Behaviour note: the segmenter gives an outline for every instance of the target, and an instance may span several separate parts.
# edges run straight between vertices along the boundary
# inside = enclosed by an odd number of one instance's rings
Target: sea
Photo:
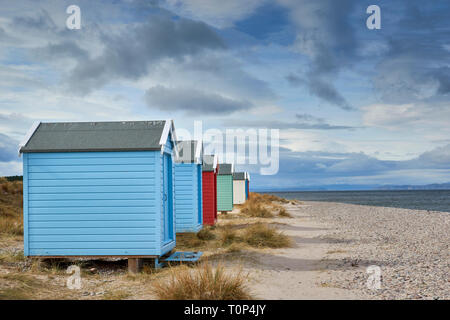
[[[308,201],[333,202],[374,206],[392,207],[399,208],[414,209],[434,211],[450,212],[450,190],[379,190],[375,191],[309,191],[287,192],[263,192],[276,195],[288,199],[292,199]]]

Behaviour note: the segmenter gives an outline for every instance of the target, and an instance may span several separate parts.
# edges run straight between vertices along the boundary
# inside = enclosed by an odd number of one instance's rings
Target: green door
[[[232,175],[217,175],[217,211],[232,211],[233,207],[233,182]]]

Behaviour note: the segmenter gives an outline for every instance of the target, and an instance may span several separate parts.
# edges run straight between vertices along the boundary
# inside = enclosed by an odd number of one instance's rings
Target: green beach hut
[[[233,165],[224,163],[219,166],[219,170],[217,178],[217,210],[223,212],[232,211],[233,207]]]

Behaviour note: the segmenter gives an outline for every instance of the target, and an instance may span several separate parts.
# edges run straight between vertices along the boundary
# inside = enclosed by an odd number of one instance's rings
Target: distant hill
[[[420,185],[393,185],[381,186],[375,189],[378,190],[450,190],[450,182],[448,183],[443,183],[439,184],[435,183],[436,184]]]
[[[362,191],[385,190],[450,190],[450,182],[438,184],[439,183],[424,185],[360,185],[340,184],[332,185],[310,186],[289,187],[285,188],[279,188],[267,187],[255,188],[255,191],[266,192],[271,192],[304,191]]]

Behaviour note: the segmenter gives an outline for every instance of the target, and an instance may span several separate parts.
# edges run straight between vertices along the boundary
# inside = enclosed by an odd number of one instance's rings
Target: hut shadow
[[[307,227],[288,225],[280,224],[276,224],[276,226],[283,230],[302,231],[324,231],[331,230],[328,228],[323,228],[311,227]]]
[[[42,259],[41,262],[44,267],[48,269],[52,268],[63,271],[68,269],[67,268],[72,265],[78,265],[83,269],[90,270],[94,270],[99,273],[106,273],[119,272],[127,269],[127,259],[116,258],[106,259],[82,259],[60,258],[53,258],[51,259]]]
[[[358,260],[346,258],[338,259],[305,259],[274,255],[263,253],[259,253],[254,257],[258,259],[257,268],[266,271],[313,271],[346,270],[357,270],[357,268],[366,267],[372,265],[382,266],[390,264],[388,262],[379,260]]]
[[[318,238],[319,237],[313,238],[307,238],[295,236],[290,236],[290,237],[294,242],[294,243],[299,245],[306,244],[323,244],[327,243],[338,244],[349,244],[355,241],[351,239],[341,239],[328,237]]]

